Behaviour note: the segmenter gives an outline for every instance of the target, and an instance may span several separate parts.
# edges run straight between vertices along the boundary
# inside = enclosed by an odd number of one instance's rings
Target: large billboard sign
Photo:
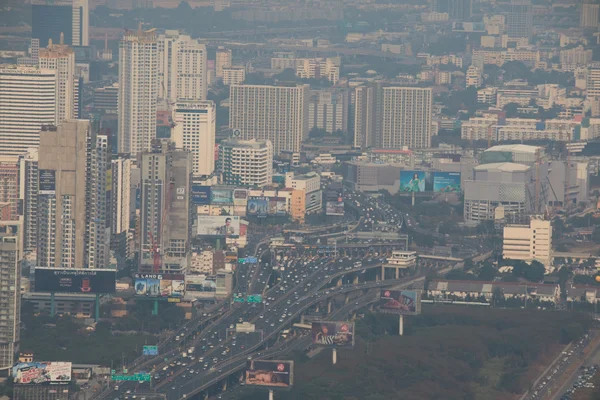
[[[349,347],[354,347],[354,322],[324,321],[320,321],[318,322],[312,322],[311,335],[313,344],[324,346]]]
[[[247,216],[254,216],[260,218],[264,218],[268,215],[269,207],[269,201],[267,197],[249,197],[247,205]]]
[[[39,180],[38,182],[39,186],[38,193],[42,195],[54,195],[56,191],[56,171],[52,170],[40,169],[39,172]]]
[[[80,293],[93,294],[116,293],[116,271],[107,269],[63,269],[45,268],[37,267],[34,272],[35,280],[35,292],[64,293]]]
[[[197,234],[203,236],[223,236],[232,238],[239,237],[240,233],[240,216],[198,216]]]
[[[233,195],[234,191],[231,189],[217,189],[211,188],[211,205],[218,205],[220,204],[225,205],[233,205]]]
[[[294,370],[294,361],[260,360],[252,360],[247,363],[247,367],[245,375],[245,381],[246,385],[250,385],[270,387],[288,388],[293,386]]]
[[[461,189],[461,172],[432,172],[422,171],[406,170],[400,172],[400,192],[459,192]]]
[[[158,346],[143,345],[143,355],[147,355],[154,356],[158,355],[159,349],[158,351]]]
[[[136,273],[134,286],[136,297],[145,297],[155,299],[163,299],[167,300],[172,299],[181,299],[185,293],[185,277],[181,274],[148,274]]]
[[[421,292],[412,290],[390,290],[384,289],[380,291],[380,297],[376,304],[375,308],[377,312],[404,315],[416,315],[421,313]]]
[[[198,205],[209,205],[211,202],[211,186],[192,185],[191,194],[191,200],[193,204]]]
[[[72,362],[28,362],[26,363],[19,363],[13,367],[12,374],[14,383],[19,384],[68,384],[71,380]]]

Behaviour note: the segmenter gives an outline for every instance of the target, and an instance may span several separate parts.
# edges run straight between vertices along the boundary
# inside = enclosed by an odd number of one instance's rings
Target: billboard
[[[211,204],[214,205],[222,204],[233,205],[233,189],[211,189]]]
[[[270,197],[268,201],[268,215],[277,216],[283,216],[287,215],[286,202],[285,198],[279,197]]]
[[[247,363],[247,368],[245,374],[245,381],[246,385],[252,385],[270,387],[288,388],[293,386],[294,370],[294,361],[260,360],[252,360]]]
[[[380,291],[380,296],[375,307],[378,312],[385,313],[408,315],[416,315],[421,313],[421,292],[412,290],[390,290],[384,289]]]
[[[459,192],[461,189],[461,174],[458,172],[433,172],[421,171],[408,170],[400,172],[400,192]]]
[[[311,335],[313,344],[324,346],[349,347],[354,347],[354,322],[324,321],[319,322],[312,322]]]
[[[211,202],[211,186],[192,185],[191,192],[191,200],[193,204],[198,205],[209,205]]]
[[[248,191],[244,189],[235,189],[233,193],[233,196],[234,200],[246,200],[248,196]]]
[[[325,192],[325,207],[326,215],[337,216],[344,216],[343,188],[340,186],[336,187],[329,187]]]
[[[312,209],[315,207],[321,207],[322,205],[322,191],[320,190],[318,191],[311,192],[307,194],[306,193],[305,204],[305,209]]]
[[[216,292],[216,277],[212,276],[208,277],[203,275],[186,275],[186,291],[205,292]]]
[[[56,181],[55,170],[39,169],[39,179],[38,181],[39,185],[39,189],[38,193],[44,195],[54,195],[56,190]]]
[[[68,384],[71,380],[72,362],[28,362],[26,363],[19,363],[13,367],[12,374],[14,383],[19,384]]]
[[[197,234],[203,236],[212,236],[239,237],[240,233],[240,216],[198,216]]]
[[[116,271],[105,269],[66,269],[44,268],[37,267],[34,272],[35,282],[35,292],[64,293],[84,293],[91,294],[116,293]]]
[[[269,202],[267,197],[249,197],[248,201],[247,210],[247,216],[255,216],[259,218],[264,218],[267,216],[269,208]]]
[[[160,299],[160,298],[167,299],[179,299],[183,297],[185,293],[185,277],[181,274],[148,274],[136,273],[134,287],[136,296]]]

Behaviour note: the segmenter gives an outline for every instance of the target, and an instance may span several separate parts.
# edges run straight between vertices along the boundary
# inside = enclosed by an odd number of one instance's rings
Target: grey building
[[[22,221],[0,221],[0,274],[2,277],[2,285],[0,288],[0,320],[0,371],[10,369],[14,363],[14,356],[19,347],[20,333],[20,319],[21,301],[20,288],[21,266],[23,254],[23,242]]]
[[[118,83],[112,84],[114,85],[94,89],[93,99],[94,109],[97,111],[103,111],[107,113],[113,114],[117,114],[118,110],[118,105],[119,87]]]
[[[344,164],[344,183],[353,190],[368,192],[375,192],[384,189],[393,194],[399,191],[400,187],[400,173],[406,166],[402,164],[383,164],[363,162],[348,162]]]
[[[507,27],[507,33],[510,38],[531,38],[532,34],[533,20],[532,7],[531,0],[511,0],[510,9],[506,17]]]
[[[472,0],[431,0],[431,10],[435,12],[442,13],[448,13],[450,18],[450,19],[463,21],[471,18],[472,14]]]
[[[347,89],[333,88],[332,89],[314,90],[310,90],[309,111],[309,128],[317,128],[322,129],[329,133],[339,131],[348,132],[348,112],[349,98]]]
[[[36,250],[38,241],[37,239],[38,229],[37,211],[38,195],[38,182],[39,178],[38,173],[38,148],[30,148],[26,154],[22,155],[19,159],[19,201],[22,205],[23,225],[23,247],[25,252],[32,252]]]

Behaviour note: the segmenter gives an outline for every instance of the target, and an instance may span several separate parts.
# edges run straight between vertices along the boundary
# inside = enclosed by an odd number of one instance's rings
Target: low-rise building
[[[469,297],[473,299],[485,298],[486,302],[492,302],[494,293],[501,294],[505,299],[514,298],[525,300],[537,300],[543,302],[557,303],[560,299],[560,286],[557,284],[548,284],[513,282],[481,281],[454,280],[433,280],[428,284],[427,296],[435,298],[463,300]]]
[[[552,265],[552,226],[550,221],[532,217],[529,225],[508,225],[504,227],[503,236],[503,258],[506,260],[519,260],[529,262],[536,260],[548,267]]]

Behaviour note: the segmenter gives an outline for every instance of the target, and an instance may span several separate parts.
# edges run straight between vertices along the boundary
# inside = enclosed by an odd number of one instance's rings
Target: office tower
[[[531,0],[511,0],[510,9],[507,15],[507,33],[509,38],[531,38],[532,34],[532,29],[533,21]]]
[[[56,123],[56,71],[25,66],[1,66],[0,71],[0,155],[10,155],[16,158],[21,154],[25,153],[29,147],[37,147],[39,143],[39,133],[42,126],[47,125],[52,125]]]
[[[64,43],[73,46],[89,46],[89,13],[88,0],[59,0],[51,2],[43,0],[35,0],[32,5],[32,37],[39,40],[42,45],[46,45],[51,40],[57,44],[59,41],[59,37],[63,32],[64,36]]]
[[[600,9],[600,4],[592,0],[585,0],[582,5],[580,17],[580,27],[585,28],[597,29],[599,27]]]
[[[215,69],[216,73],[215,74],[217,79],[223,78],[223,67],[230,66],[232,65],[232,54],[231,50],[220,46],[216,51]]]
[[[19,174],[18,161],[12,156],[0,156],[0,205],[8,208],[2,219],[9,220],[18,220],[18,200]]]
[[[156,137],[156,114],[158,71],[158,51],[156,34],[154,30],[142,31],[140,27],[137,32],[127,32],[120,42],[119,55],[119,87],[118,116],[119,120],[118,141],[118,153],[129,153],[134,157],[141,152],[150,149],[152,140]]]
[[[377,110],[376,105],[377,103],[376,98],[377,88],[372,84],[367,86],[359,86],[355,88],[354,105],[354,147],[364,149],[375,146],[377,119],[376,112]]]
[[[347,90],[336,88],[331,89],[315,90],[310,90],[309,111],[309,128],[318,128],[330,133],[338,131],[348,132],[348,108],[349,98]]]
[[[226,66],[222,68],[223,74],[223,84],[228,86],[236,84],[240,84],[244,82],[246,72],[245,67],[241,66]]]
[[[272,184],[273,165],[273,149],[270,140],[232,140],[223,140],[219,145],[219,155],[217,163],[217,169],[222,178],[222,182],[227,185],[258,187],[263,187]]]
[[[19,200],[22,204],[23,226],[23,247],[25,252],[32,252],[36,250],[37,244],[37,214],[38,192],[38,156],[39,158],[38,147],[28,149],[26,153],[19,157]]]
[[[40,45],[39,39],[32,38],[30,41],[30,46],[28,50],[28,57],[21,57],[17,59],[17,65],[24,65],[34,67],[38,66],[38,61]]]
[[[128,259],[129,254],[128,237],[128,233],[130,229],[131,211],[131,175],[132,161],[128,154],[118,154],[111,157],[111,171],[110,175],[112,179],[110,193],[110,205],[111,209],[107,215],[109,225],[111,229],[110,249],[114,251],[118,260]]]
[[[38,231],[37,261],[39,266],[54,268],[105,268],[107,263],[106,257],[108,240],[106,236],[106,171],[108,151],[106,136],[94,135],[89,120],[70,120],[56,127],[44,127],[40,136],[39,159],[38,163],[39,173],[37,213]]]
[[[181,35],[177,30],[167,30],[164,35],[158,35],[158,97],[173,102],[183,100],[205,100],[207,92],[207,54],[205,45],[187,35]]]
[[[593,63],[588,67],[586,80],[587,98],[588,100],[600,97],[600,63]]]
[[[40,49],[39,54],[39,67],[43,69],[48,69],[56,71],[56,106],[57,124],[69,119],[76,118],[78,110],[78,100],[79,82],[75,75],[75,55],[73,49],[67,45],[62,44],[62,40],[60,44],[56,44],[50,43],[47,48]]]
[[[0,274],[2,277],[2,284],[0,287],[0,303],[2,306],[0,309],[0,370],[6,370],[12,368],[14,361],[14,355],[18,350],[20,337],[21,285],[20,279],[21,275],[21,268],[23,256],[22,227],[22,221],[0,221]]]
[[[139,272],[153,272],[155,248],[160,254],[160,262],[159,271],[164,272],[184,272],[187,267],[187,261],[191,231],[190,218],[190,191],[192,158],[188,150],[176,149],[173,143],[166,140],[154,140],[150,151],[141,154],[141,190]]]
[[[428,88],[400,87],[383,87],[382,92],[381,107],[381,125],[380,136],[377,142],[379,148],[401,149],[405,146],[409,148],[430,148],[432,103],[432,90]]]
[[[171,137],[177,148],[188,150],[191,154],[192,158],[192,171],[194,176],[204,176],[211,175],[214,170],[215,154],[214,154],[216,123],[216,108],[213,101],[190,102],[179,102],[174,105],[172,117],[173,122],[173,126],[171,130]]]
[[[93,99],[94,109],[97,111],[103,111],[109,114],[117,114],[118,110],[119,83],[115,83],[110,86],[107,86],[94,89]]]
[[[444,13],[448,13],[450,18],[450,19],[463,21],[471,18],[472,14],[472,0],[431,0],[431,9],[433,12]]]
[[[274,154],[277,155],[284,151],[296,152],[300,151],[302,141],[308,136],[308,113],[309,85],[293,85],[270,86],[264,85],[231,85],[230,90],[230,127],[234,132],[239,130],[242,139],[265,139],[272,141]]]

